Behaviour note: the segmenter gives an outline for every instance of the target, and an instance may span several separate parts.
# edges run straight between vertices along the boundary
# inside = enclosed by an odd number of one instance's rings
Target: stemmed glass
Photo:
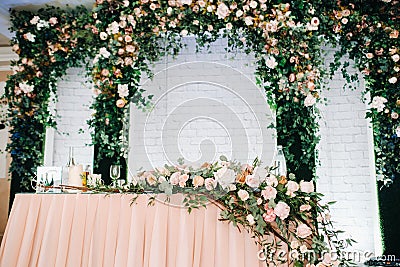
[[[114,188],[117,184],[117,181],[120,176],[120,172],[121,166],[119,165],[111,165],[110,168],[110,176],[113,182],[113,183]]]

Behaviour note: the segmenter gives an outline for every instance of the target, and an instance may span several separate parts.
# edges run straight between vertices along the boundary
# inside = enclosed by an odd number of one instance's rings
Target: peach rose
[[[274,213],[282,220],[286,219],[289,215],[290,211],[290,207],[284,202],[280,201],[276,206],[274,209]]]
[[[301,181],[300,184],[300,189],[302,192],[309,193],[314,192],[315,188],[314,189],[314,184],[311,180],[310,182]]]
[[[245,190],[242,189],[238,191],[238,195],[241,200],[244,201],[248,200],[249,198],[249,193]]]
[[[305,224],[300,224],[296,229],[296,235],[301,238],[305,238],[311,235],[312,233],[311,228],[309,227]]]
[[[312,207],[308,204],[304,204],[300,206],[300,211],[309,211],[311,208]]]
[[[123,108],[125,105],[125,101],[122,99],[118,99],[116,102],[116,106],[119,108]]]
[[[200,187],[204,185],[204,178],[202,176],[196,175],[193,179],[193,184],[195,188]]]
[[[277,190],[273,187],[272,186],[268,186],[263,190],[262,190],[261,194],[266,200],[275,199],[277,194]]]
[[[184,187],[186,186],[186,182],[189,178],[188,174],[184,174],[180,176],[179,177],[179,186],[183,188]]]
[[[157,185],[157,179],[153,174],[149,174],[146,178],[147,181],[149,185],[154,186],[156,183]]]

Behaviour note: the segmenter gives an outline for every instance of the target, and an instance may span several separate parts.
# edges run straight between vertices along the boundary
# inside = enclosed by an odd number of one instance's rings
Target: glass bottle
[[[286,162],[283,151],[283,147],[280,145],[278,145],[276,150],[275,153],[273,161],[273,173],[277,176],[287,176],[287,171]]]

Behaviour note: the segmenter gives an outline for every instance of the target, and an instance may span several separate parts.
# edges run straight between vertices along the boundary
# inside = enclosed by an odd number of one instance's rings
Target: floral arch
[[[36,13],[21,11],[12,13],[13,29],[16,33],[13,49],[21,56],[14,64],[16,73],[9,78],[6,93],[10,107],[11,143],[8,148],[13,158],[11,169],[15,191],[19,191],[21,180],[26,187],[34,174],[35,167],[41,164],[43,156],[42,150],[45,128],[55,126],[54,119],[48,112],[48,105],[51,93],[55,92],[57,79],[69,67],[91,58],[95,60],[86,66],[92,76],[96,97],[92,107],[95,112],[89,123],[93,130],[93,143],[98,151],[97,157],[117,160],[127,153],[123,130],[124,116],[131,102],[145,108],[152,100],[145,97],[139,83],[141,73],[146,72],[151,75],[149,65],[164,55],[178,53],[181,46],[180,37],[189,34],[196,34],[199,48],[221,36],[228,37],[230,49],[241,48],[247,53],[254,53],[257,63],[256,76],[259,86],[263,87],[277,118],[276,128],[279,142],[285,146],[289,170],[301,179],[310,180],[315,177],[315,147],[319,140],[317,123],[318,111],[315,106],[327,72],[324,63],[321,47],[327,41],[342,45],[333,65],[333,70],[338,68],[340,57],[348,53],[365,75],[372,101],[368,116],[372,118],[374,125],[377,165],[377,172],[391,181],[399,174],[399,144],[400,128],[398,120],[400,106],[399,85],[400,74],[399,45],[399,1],[384,0],[371,3],[340,1],[301,1],[295,0],[285,3],[281,1],[251,0],[246,1],[176,0],[167,1],[143,0],[137,1],[97,0],[91,14],[82,8],[71,10],[47,8]],[[349,81],[356,79],[344,72]],[[167,41],[167,47],[163,47],[161,40]]]

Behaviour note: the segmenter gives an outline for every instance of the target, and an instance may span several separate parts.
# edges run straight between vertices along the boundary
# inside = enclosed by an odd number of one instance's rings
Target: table
[[[132,195],[120,194],[105,195],[101,194],[18,194],[15,199],[0,250],[0,267],[55,266],[96,266],[165,267],[188,267],[192,266],[217,267],[249,267],[264,266],[265,263],[258,260],[258,248],[250,234],[245,231],[240,231],[232,225],[218,220],[219,208],[212,204],[188,214],[186,209],[169,205],[156,201],[154,206],[148,206],[148,195],[140,195],[135,203],[131,205]]]

